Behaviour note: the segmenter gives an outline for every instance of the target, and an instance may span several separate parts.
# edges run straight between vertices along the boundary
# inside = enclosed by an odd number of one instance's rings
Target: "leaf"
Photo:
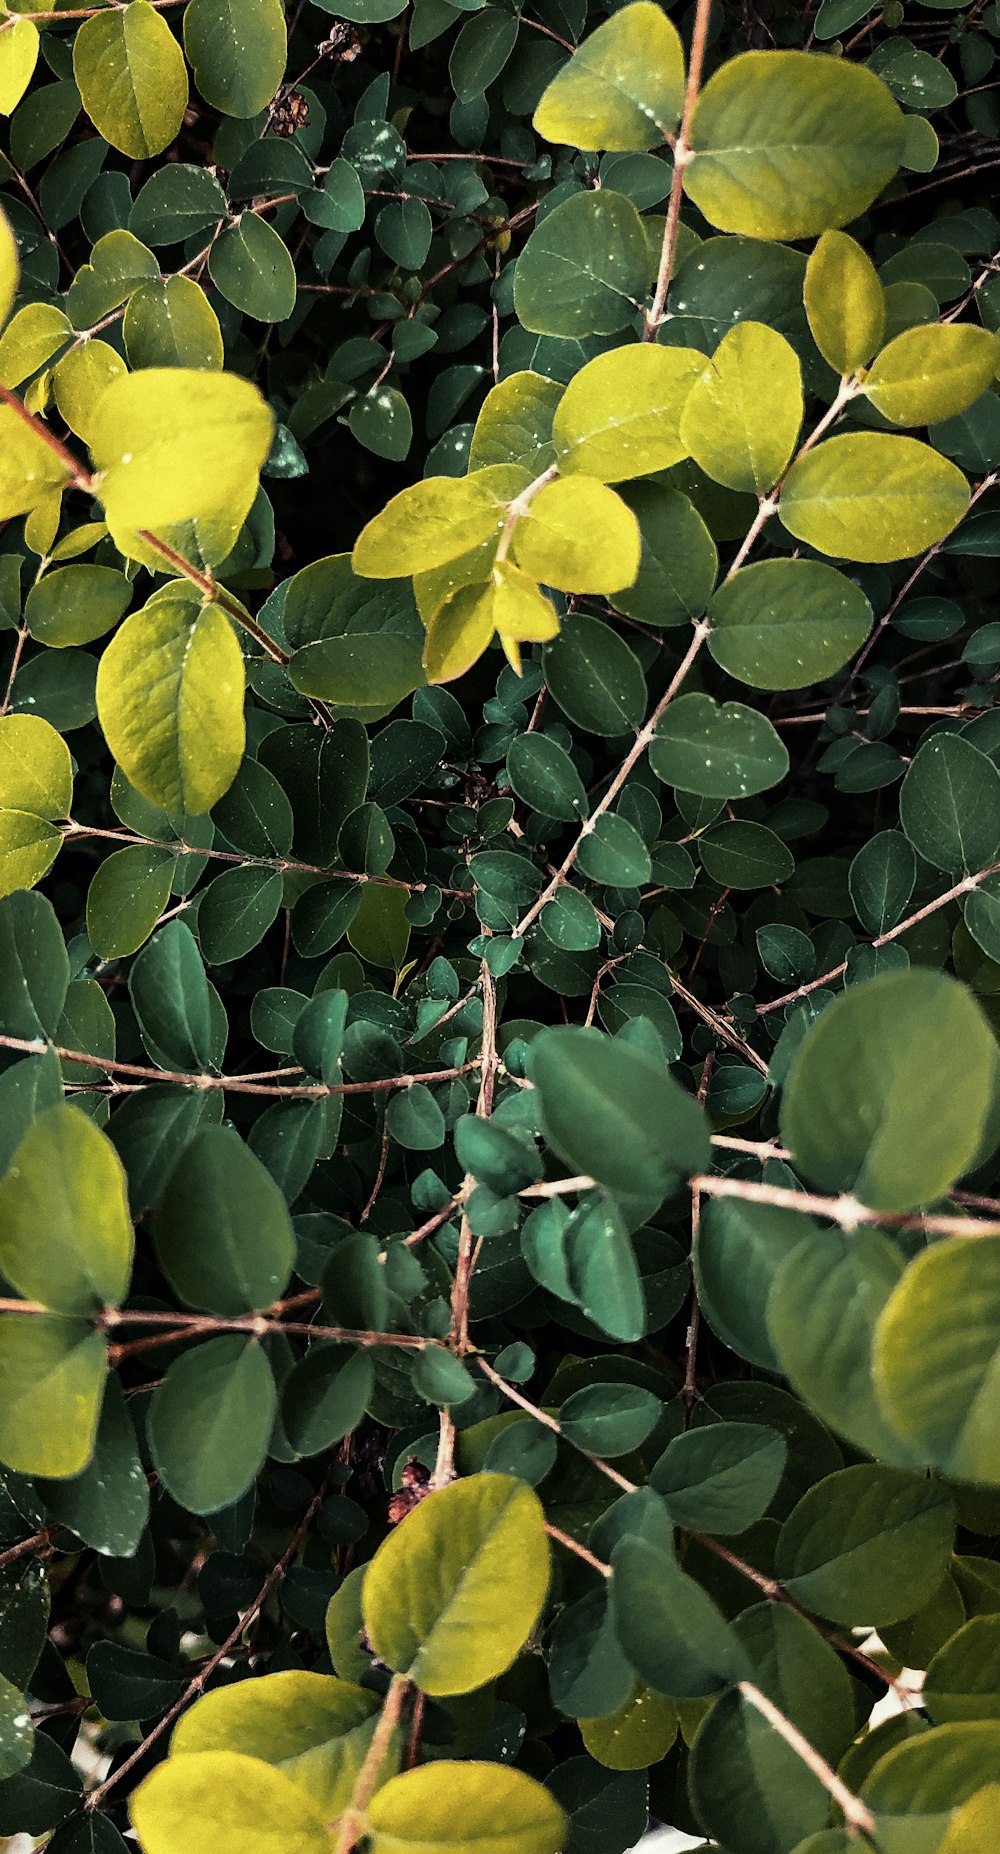
[[[60,494],[69,482],[70,473],[62,457],[52,450],[40,435],[7,406],[0,406],[0,520],[28,512],[55,495]],[[17,278],[13,241],[4,219],[0,231],[0,318],[13,301]]]
[[[19,263],[17,242],[6,215],[0,210],[0,328],[7,320],[16,296],[19,277]],[[6,435],[12,436],[15,428],[16,414],[4,417],[3,426]],[[0,476],[0,486],[5,482]]]
[[[744,1532],[764,1516],[775,1495],[785,1469],[787,1448],[778,1432],[755,1423],[718,1423],[675,1437],[650,1471],[650,1484],[663,1499],[672,1522],[685,1529],[706,1532],[713,1536]]]
[[[781,1135],[806,1177],[822,1190],[852,1193],[876,1210],[908,1211],[942,1196],[971,1163],[979,1147],[996,1084],[996,1045],[974,998],[952,978],[919,967],[855,985],[834,1001],[810,1027],[795,1057],[782,1099]]]
[[[302,1456],[314,1455],[333,1446],[359,1426],[375,1387],[371,1354],[344,1346],[315,1344],[293,1368],[285,1382],[282,1397],[282,1418],[291,1446]]]
[[[18,891],[0,900],[0,1032],[19,1038],[51,1040],[55,1035],[64,1007],[69,979],[69,966],[64,939],[51,903],[39,894]]]
[[[0,1671],[17,1686],[26,1686],[35,1672],[47,1638],[50,1614],[50,1594],[47,1579],[40,1566],[29,1558],[27,1563],[14,1561],[5,1569],[0,1589]]]
[[[85,1320],[52,1314],[0,1315],[0,1459],[17,1472],[59,1478],[77,1475],[86,1465],[93,1451],[107,1367],[107,1350],[103,1337]]]
[[[349,942],[362,959],[378,967],[401,971],[405,961],[410,935],[410,927],[406,912],[407,896],[404,890],[368,884],[363,889],[360,903],[346,929]]]
[[[130,1278],[133,1242],[123,1169],[112,1144],[84,1113],[66,1103],[42,1112],[22,1139],[0,1187],[0,1263],[8,1280],[26,1297],[62,1314],[86,1314],[107,1304],[116,1305],[126,1296]]]
[[[788,752],[772,724],[758,711],[736,702],[717,704],[709,695],[692,693],[680,695],[662,714],[649,753],[650,765],[658,778],[680,790],[711,798],[745,798],[779,783],[789,772]]]
[[[557,589],[613,592],[632,583],[638,572],[641,542],[638,524],[631,510],[611,488],[586,476],[571,476],[551,482],[538,492],[513,530],[513,549],[518,565],[535,578]],[[601,537],[600,551],[596,556],[590,537],[597,532]]]
[[[33,1746],[34,1731],[23,1695],[4,1677],[0,1675],[0,1780],[6,1779],[29,1763]]]
[[[329,1837],[322,1812],[303,1789],[279,1768],[233,1750],[198,1752],[162,1761],[134,1792],[130,1800],[131,1820],[145,1854],[177,1854],[182,1845],[192,1854],[238,1854],[251,1838],[259,1854],[288,1854],[290,1843],[296,1854],[327,1854]]]
[[[148,1438],[154,1466],[169,1494],[193,1514],[213,1513],[239,1499],[252,1482],[264,1458],[274,1422],[277,1395],[265,1353],[256,1340],[234,1333],[208,1340],[176,1358],[154,1393],[148,1416]]]
[[[1000,355],[1000,343],[993,332],[967,324],[936,324],[904,330],[878,354],[865,379],[865,394],[885,417],[898,425],[922,425],[954,417],[968,408],[991,385]]]
[[[113,147],[133,159],[145,159],[166,149],[179,132],[188,100],[188,81],[183,55],[164,17],[144,0],[133,0],[124,10],[94,15],[81,24],[73,45],[73,72],[85,111],[97,129]]]
[[[184,1305],[227,1317],[267,1308],[280,1296],[289,1279],[295,1256],[294,1236],[283,1197],[267,1171],[233,1130],[208,1126],[195,1134],[171,1176],[153,1224],[153,1242],[159,1266]]]
[[[899,167],[903,152],[904,118],[881,81],[861,65],[796,51],[753,51],[728,60],[710,79],[696,103],[689,138],[694,157],[685,168],[684,191],[709,221],[723,231],[773,239],[795,239],[816,235],[854,220],[872,203]]]
[[[675,1188],[677,1180],[707,1167],[709,1157],[707,1129],[702,1111],[671,1075],[636,1048],[591,1029],[562,1025],[542,1031],[530,1045],[528,1072],[536,1090],[543,1134],[560,1158],[576,1172],[590,1175],[613,1191],[648,1193],[662,1198]]]
[[[271,411],[255,387],[234,375],[173,368],[149,368],[114,379],[96,406],[90,446],[95,467],[103,476],[100,493],[111,531],[157,529],[224,511],[242,521],[257,491],[259,473],[270,447],[273,425]]]
[[[885,321],[885,300],[882,285],[871,259],[854,239],[839,231],[826,230],[818,240],[806,267],[804,298],[810,329],[823,358],[842,376],[852,375],[869,362],[882,343]]]
[[[600,192],[580,191],[554,207],[532,232],[518,260],[514,280],[514,309],[523,328],[535,333],[577,338],[594,334],[612,334],[629,325],[648,288],[652,268],[643,223],[630,200],[604,188]]]
[[[934,1592],[945,1571],[954,1541],[955,1513],[948,1490],[915,1475],[874,1463],[849,1467],[813,1484],[785,1523],[777,1542],[775,1571],[794,1601],[832,1621],[852,1627],[863,1620],[878,1627],[912,1614]]]
[[[585,789],[577,769],[565,748],[548,734],[518,734],[508,753],[507,768],[512,788],[522,800],[544,816],[570,822],[578,821],[586,816],[589,808]]]
[[[362,531],[355,545],[351,561],[354,572],[368,578],[390,578],[407,576],[447,564],[495,534],[498,538],[506,519],[493,472],[479,471],[466,478],[428,477],[395,495]]]
[[[132,1420],[117,1376],[110,1375],[107,1382],[91,1461],[81,1474],[66,1480],[39,1483],[49,1513],[100,1554],[115,1557],[133,1557],[149,1516],[149,1495]]]
[[[1000,858],[1000,770],[966,737],[941,734],[924,741],[908,767],[900,792],[900,820],[905,837],[923,859],[953,875],[979,873]]]
[[[901,831],[888,830],[877,833],[861,846],[851,863],[848,877],[852,903],[861,925],[873,936],[880,936],[896,925],[903,916],[916,882],[917,864],[913,850]]]
[[[684,89],[684,53],[676,28],[650,0],[639,0],[614,14],[593,31],[547,86],[535,111],[533,127],[545,140],[583,149],[646,150],[663,142],[678,124]]]
[[[609,626],[588,615],[575,614],[562,625],[559,635],[544,655],[545,682],[559,706],[574,724],[590,733],[613,736],[640,726],[646,709],[647,693],[643,673],[632,650]]]
[[[701,1826],[714,1835],[725,1834],[732,1845],[733,1832],[739,1829],[741,1854],[782,1854],[794,1841],[799,1854],[809,1843],[799,1843],[798,1836],[824,1824],[829,1816],[829,1795],[822,1782],[741,1692],[724,1693],[699,1729],[691,1755],[689,1786]]]
[[[166,1062],[190,1070],[212,1067],[215,1049],[211,991],[194,937],[184,921],[176,919],[163,926],[133,963],[128,981],[131,1002],[144,1037],[163,1053]]]
[[[596,1193],[587,1194],[566,1222],[561,1239],[565,1270],[565,1283],[547,1282],[577,1305],[585,1317],[609,1337],[624,1343],[637,1343],[648,1327],[648,1311],[635,1253],[625,1221],[614,1200]]]
[[[481,1473],[432,1493],[385,1539],[368,1567],[361,1597],[366,1630],[377,1656],[431,1696],[467,1693],[499,1675],[511,1664],[533,1628],[549,1587],[549,1556],[540,1503],[524,1482],[503,1476]]]
[[[144,284],[131,296],[123,320],[122,331],[129,363],[132,368],[159,366],[220,370],[224,360],[223,338],[217,317],[205,294],[189,276],[169,276],[159,283]]]
[[[720,667],[740,681],[757,688],[781,691],[803,687],[833,675],[860,649],[872,629],[873,613],[865,592],[844,574],[817,561],[780,559],[762,562],[744,568],[721,584],[709,606],[709,650]]]
[[[69,749],[54,728],[39,716],[9,715],[0,718],[0,893],[9,894],[18,888],[29,888],[45,874],[62,844],[62,833],[49,820],[68,816],[72,802],[73,778]]]
[[[0,37],[0,114],[11,115],[21,100],[30,82],[36,66],[39,49],[39,30],[29,19],[21,18],[13,21]],[[0,313],[0,323],[5,317]]]
[[[934,1656],[929,1663],[922,1690],[925,1704],[935,1724],[997,1718],[1000,1714],[997,1690],[1000,1683],[1000,1615],[981,1615],[968,1620]]]
[[[228,791],[243,757],[245,734],[243,711],[244,675],[242,656],[231,622],[214,603],[199,607],[185,595],[158,598],[124,622],[102,655],[97,678],[98,714],[108,745],[129,781],[144,796],[168,812],[195,815],[206,812]]]
[[[88,1684],[96,1705],[105,1717],[114,1721],[149,1717],[164,1710],[176,1696],[182,1680],[181,1671],[170,1663],[121,1643],[97,1640],[87,1653]]]
[[[440,1760],[396,1776],[379,1789],[367,1809],[367,1822],[374,1854],[510,1854],[556,1854],[565,1843],[566,1822],[562,1810],[543,1785],[523,1771],[500,1764]]]
[[[564,391],[559,383],[531,370],[513,372],[490,389],[478,414],[469,449],[469,469],[470,475],[487,466],[516,464],[528,469],[534,478],[555,460],[551,440],[554,413]]]
[[[294,266],[288,249],[274,228],[255,212],[249,210],[227,227],[213,244],[209,261],[209,272],[221,295],[236,308],[260,322],[278,323],[288,319],[295,307],[296,281]]]
[[[789,879],[794,872],[794,859],[791,852],[778,836],[767,827],[737,818],[713,825],[698,838],[698,853],[705,869],[712,880],[727,888],[744,889],[775,886]]]
[[[748,1662],[738,1639],[709,1594],[680,1568],[672,1553],[659,1549],[639,1538],[624,1537],[613,1551],[612,1608],[620,1643],[639,1676],[655,1691],[679,1700],[713,1696],[749,1674]]]
[[[631,483],[620,492],[640,523],[641,551],[638,575],[631,586],[611,594],[613,608],[654,626],[676,625],[701,616],[707,608],[718,570],[718,554],[709,529],[688,497],[659,483]]]
[[[87,935],[94,950],[101,959],[116,959],[135,952],[147,940],[168,903],[176,860],[169,850],[134,845],[115,852],[101,863],[92,880],[87,895]]]
[[[272,100],[284,76],[287,52],[285,22],[279,0],[190,0],[184,15],[184,48],[199,90],[207,103],[227,116],[245,119],[254,118]]]
[[[668,468],[689,454],[690,443],[679,436],[685,409],[707,360],[693,349],[632,344],[599,356],[583,367],[569,383],[555,411],[552,428],[555,456],[561,472],[595,477],[604,482],[615,482]],[[637,0],[644,9],[648,0]]]
[[[49,572],[32,586],[25,603],[25,619],[32,636],[41,643],[59,648],[93,641],[116,625],[131,601],[132,589],[125,575],[111,568],[94,565],[72,565]]]
[[[960,1239],[937,1243],[911,1263],[889,1300],[876,1327],[873,1358],[877,1394],[887,1420],[921,1459],[958,1478],[993,1487],[999,1481],[994,1443],[998,1417],[997,1360],[1000,1349],[1000,1238],[984,1237],[972,1244]],[[947,1321],[940,1318],[943,1305],[950,1309]]]
[[[968,483],[955,465],[915,439],[860,432],[829,438],[793,463],[782,489],[779,515],[788,532],[821,552],[853,560],[884,562],[910,557],[940,542],[961,520],[968,506]]]
[[[783,335],[763,324],[747,320],[730,329],[700,374],[688,397],[680,418],[681,443],[708,475],[732,489],[764,496],[784,472],[794,449],[802,419],[803,404],[800,365],[795,351]]]
[[[631,1385],[595,1384],[575,1392],[560,1408],[559,1421],[563,1436],[575,1446],[591,1451],[605,1459],[628,1453],[642,1444],[659,1419],[663,1406],[650,1391]]]
[[[170,1757],[238,1751],[281,1771],[329,1817],[347,1805],[371,1736],[370,1723],[380,1710],[377,1696],[347,1682],[316,1673],[289,1670],[209,1691],[183,1714],[171,1737]]]
[[[827,1424],[854,1444],[885,1461],[907,1466],[912,1456],[882,1414],[873,1384],[872,1352],[877,1321],[904,1271],[904,1259],[881,1231],[860,1229],[851,1233],[813,1228],[786,1256],[776,1270],[766,1312],[767,1326],[779,1366],[805,1401]]]

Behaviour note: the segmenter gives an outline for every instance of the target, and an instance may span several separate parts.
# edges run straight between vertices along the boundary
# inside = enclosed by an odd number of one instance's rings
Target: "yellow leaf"
[[[308,1795],[280,1770],[260,1760],[231,1750],[199,1752],[165,1760],[137,1789],[130,1800],[132,1822],[144,1854],[251,1854],[330,1854],[332,1846],[323,1817]]]
[[[218,513],[245,518],[257,492],[259,473],[270,448],[274,420],[266,402],[255,387],[236,375],[175,368],[150,368],[114,380],[95,406],[89,441],[94,465],[103,478],[99,491],[111,531],[152,529]]]
[[[820,237],[807,263],[804,286],[805,307],[811,331],[823,357],[841,376],[850,375],[868,363],[882,341],[885,322],[885,295],[875,267],[861,246],[846,233],[829,229]]]
[[[39,48],[39,35],[37,27],[29,20],[22,18],[5,23],[0,35],[0,114],[9,116],[17,106],[28,87],[36,65]]]
[[[636,517],[615,492],[602,483],[583,475],[557,479],[538,492],[514,530],[513,550],[517,563],[536,580],[562,591],[610,593],[632,584],[638,571],[642,540]]]
[[[0,326],[5,322],[13,305],[17,290],[19,269],[17,244],[6,216],[0,211]]]
[[[126,619],[102,655],[97,678],[98,715],[109,746],[127,779],[141,794],[170,813],[195,815],[207,812],[229,788],[241,762],[245,740],[243,705],[245,679],[241,650],[230,621],[216,605],[199,606],[181,591],[173,590]]]

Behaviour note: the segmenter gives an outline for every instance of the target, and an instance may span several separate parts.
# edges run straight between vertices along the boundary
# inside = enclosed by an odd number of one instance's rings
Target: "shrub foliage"
[[[496,0],[239,0],[116,0],[0,16],[0,691],[0,1833],[46,1837],[53,1854],[122,1854],[129,1827],[150,1854],[626,1854],[652,1816],[733,1854],[986,1854],[1000,1843],[1000,747],[991,564],[1000,552],[1000,227],[978,178],[1000,134],[994,4],[692,6]]]

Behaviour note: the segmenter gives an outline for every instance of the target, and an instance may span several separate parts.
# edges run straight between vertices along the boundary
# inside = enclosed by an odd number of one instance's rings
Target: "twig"
[[[680,221],[683,187],[684,168],[693,157],[688,138],[693,113],[699,92],[713,0],[697,0],[681,120],[673,152],[674,166],[654,297],[644,321],[643,341],[653,341],[664,319],[664,309],[674,266]]]
[[[875,1828],[875,1818],[863,1803],[846,1786],[834,1770],[795,1726],[756,1685],[746,1680],[738,1682],[738,1689],[744,1699],[760,1713],[816,1777],[841,1809],[851,1830],[871,1834]]]

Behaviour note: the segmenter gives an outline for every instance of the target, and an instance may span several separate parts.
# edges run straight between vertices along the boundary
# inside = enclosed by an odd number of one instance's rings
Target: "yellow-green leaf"
[[[990,385],[1000,357],[1000,342],[995,334],[969,323],[933,324],[904,330],[878,354],[865,380],[865,392],[882,415],[898,425],[923,425],[948,419],[967,409]]]
[[[538,475],[552,463],[554,454],[551,442],[553,418],[563,392],[562,384],[532,371],[522,371],[507,376],[489,391],[478,415],[469,452],[469,474],[488,466],[515,463],[529,470],[531,477]]]
[[[124,622],[102,655],[97,678],[98,715],[109,746],[126,777],[141,794],[170,813],[199,815],[209,811],[228,789],[240,765],[245,744],[243,655],[231,623],[217,605],[198,606],[182,593],[156,599]]]
[[[0,898],[18,890],[32,888],[50,868],[62,844],[62,833],[56,826],[28,813],[15,809],[2,808],[0,812]]]
[[[871,204],[899,167],[904,147],[904,116],[881,80],[865,67],[847,60],[796,51],[750,51],[724,62],[707,83],[694,110],[690,139],[695,156],[684,169],[684,190],[711,224],[723,231],[770,239],[795,239],[818,234],[853,220]]]
[[[265,399],[250,382],[229,373],[212,374],[179,368],[150,368],[116,379],[102,396],[95,410],[90,447],[96,469],[104,476],[99,492],[113,533],[118,529],[152,529],[222,512],[243,518],[255,499],[260,471],[270,448],[274,420]]]
[[[644,1770],[664,1757],[674,1742],[678,1729],[678,1703],[655,1692],[640,1682],[636,1682],[629,1698],[613,1713],[603,1718],[580,1721],[580,1729],[586,1749],[597,1762],[612,1770]]]
[[[22,1139],[0,1187],[0,1262],[4,1275],[23,1295],[59,1313],[80,1315],[120,1301],[128,1290],[134,1241],[124,1171],[113,1144],[84,1112],[62,1102],[39,1115]]]
[[[0,36],[0,114],[9,116],[17,106],[28,87],[36,65],[39,48],[39,35],[37,27],[28,19],[20,18],[11,22],[6,20]]]
[[[488,647],[495,632],[493,609],[495,588],[491,582],[476,582],[460,587],[448,597],[429,621],[423,656],[423,663],[429,684],[438,684],[453,680],[462,675],[474,664]]]
[[[328,1819],[346,1805],[371,1735],[371,1722],[381,1709],[377,1694],[327,1675],[289,1670],[219,1688],[202,1696],[180,1719],[171,1739],[170,1756],[236,1750],[281,1770],[309,1795]]]
[[[965,515],[969,500],[969,486],[958,467],[924,444],[907,437],[870,433],[839,435],[819,445],[793,464],[783,487],[780,505],[781,521],[791,534],[826,554],[863,562],[885,562],[912,557],[945,537]]]
[[[369,578],[390,578],[407,576],[447,564],[494,534],[499,538],[505,519],[504,495],[515,495],[527,478],[499,465],[464,478],[429,477],[398,493],[363,529],[355,545],[351,563],[356,574]]]
[[[684,94],[684,52],[678,31],[659,6],[640,0],[613,14],[584,41],[570,61],[563,65],[544,92],[535,112],[533,127],[549,141],[588,150],[644,151],[661,143],[677,126]]]
[[[707,474],[730,489],[764,495],[778,481],[792,454],[802,420],[803,402],[800,365],[793,347],[779,332],[763,324],[749,321],[739,323],[726,334],[691,391],[680,420],[680,435],[684,448]]]
[[[880,279],[868,255],[856,241],[845,233],[828,229],[819,239],[807,263],[804,287],[805,307],[812,335],[824,359],[842,376],[851,374],[869,362],[882,340],[885,321],[885,298]]]
[[[431,1695],[451,1695],[471,1691],[499,1675],[512,1663],[534,1626],[546,1596],[549,1579],[549,1553],[541,1504],[526,1483],[503,1475],[482,1473],[432,1493],[386,1538],[369,1565],[362,1594],[362,1610],[368,1635],[377,1656]]]
[[[611,488],[587,476],[571,476],[555,480],[539,491],[514,529],[513,550],[518,564],[536,580],[560,590],[610,593],[632,584],[638,571],[642,539],[635,515]]]
[[[50,1315],[10,1315],[0,1316],[0,1459],[16,1471],[60,1480],[80,1473],[92,1456],[107,1367],[106,1343],[87,1320]]]
[[[66,486],[70,473],[61,459],[39,434],[8,406],[0,406],[0,520],[26,513]]]
[[[0,326],[6,321],[14,302],[18,286],[19,268],[17,243],[6,216],[0,210]]]
[[[597,357],[582,368],[567,386],[553,419],[553,440],[560,471],[595,477],[604,482],[616,482],[671,467],[689,454],[689,446],[681,437],[682,414],[695,383],[708,363],[705,356],[693,349],[635,343]]]
[[[547,1788],[526,1773],[503,1764],[439,1760],[392,1779],[376,1793],[366,1813],[373,1854],[556,1854],[566,1844],[567,1822],[562,1810]]]
[[[74,338],[72,325],[63,311],[50,304],[28,303],[14,315],[0,338],[0,382],[13,389],[33,376],[63,347]],[[0,246],[2,246],[4,223],[0,214]]]
[[[109,343],[95,339],[72,349],[56,364],[52,377],[52,389],[58,411],[71,431],[88,442],[93,429],[95,406],[109,385],[127,371],[125,363]]]
[[[0,718],[0,807],[11,808],[48,820],[68,816],[72,802],[73,780],[71,755],[65,741],[51,724],[39,716],[15,714]]]
[[[83,22],[76,35],[73,56],[73,71],[85,111],[101,135],[115,148],[134,159],[144,159],[162,152],[174,139],[180,129],[188,99],[188,79],[183,53],[164,17],[145,0],[131,0],[127,7],[98,13]]]
[[[132,1822],[144,1854],[246,1854],[252,1849],[254,1854],[329,1854],[332,1846],[323,1815],[306,1792],[283,1771],[255,1758],[228,1749],[167,1758],[134,1792],[130,1805]]]

